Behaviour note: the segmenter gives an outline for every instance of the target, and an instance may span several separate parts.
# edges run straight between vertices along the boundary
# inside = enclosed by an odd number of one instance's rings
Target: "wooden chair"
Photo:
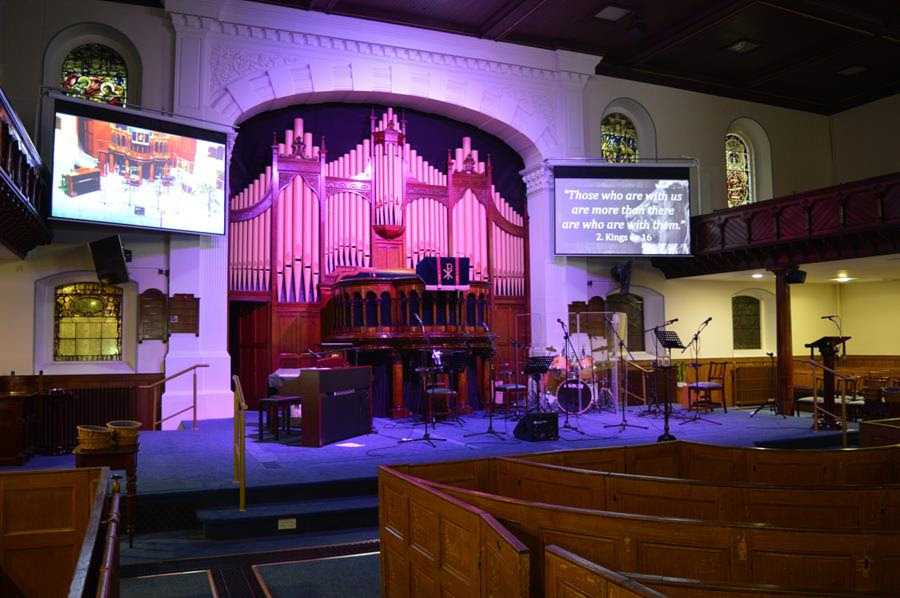
[[[727,368],[728,362],[708,361],[708,377],[704,380],[697,380],[687,385],[689,402],[689,409],[696,409],[698,413],[702,410],[706,412],[710,411],[717,405],[721,405],[725,413],[727,413],[727,407],[724,394],[725,373]],[[721,403],[712,402],[712,392],[719,392],[721,397]],[[696,398],[691,402],[691,393],[696,393]],[[699,364],[695,369],[696,374],[699,378]]]

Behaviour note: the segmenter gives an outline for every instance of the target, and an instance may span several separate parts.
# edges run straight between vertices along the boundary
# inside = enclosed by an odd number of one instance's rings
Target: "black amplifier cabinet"
[[[558,413],[528,413],[519,420],[514,430],[514,436],[520,440],[533,441],[543,441],[556,440],[559,438]]]

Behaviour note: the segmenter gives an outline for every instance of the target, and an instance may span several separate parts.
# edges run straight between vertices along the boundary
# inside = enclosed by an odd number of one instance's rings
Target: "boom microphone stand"
[[[618,342],[620,366],[623,373],[623,390],[620,401],[621,409],[621,421],[617,424],[608,424],[603,427],[608,428],[615,427],[620,428],[619,432],[623,432],[626,428],[631,427],[642,429],[648,429],[648,426],[637,425],[628,423],[627,418],[626,411],[628,396],[628,375],[626,357],[625,359],[626,351],[630,356],[630,352],[627,348],[624,340],[613,323],[611,317],[607,317],[607,325],[612,328]]]
[[[424,421],[424,432],[422,436],[410,438],[403,438],[398,442],[401,444],[413,442],[424,442],[435,448],[435,442],[446,441],[447,439],[431,435],[428,428],[429,424],[429,419],[434,428],[435,424],[433,417],[432,400],[428,393],[429,379],[434,384],[434,376],[442,369],[441,364],[441,353],[432,347],[431,354],[435,365],[417,368],[416,370],[422,378],[423,398],[427,403],[427,412]],[[421,327],[423,336],[427,344],[431,344],[423,323],[417,313],[413,313],[413,315]]]
[[[575,371],[576,375],[576,380],[580,382],[580,365],[578,362],[578,357],[571,340],[569,332],[565,324],[561,319],[556,319],[563,331],[564,347],[565,372],[563,386],[567,385],[569,378],[569,350],[571,349],[572,353],[575,357],[576,363]],[[577,384],[578,394],[578,407],[576,410],[576,425],[572,426],[569,422],[569,411],[564,409],[566,414],[564,423],[562,429],[569,429],[584,435],[585,433],[578,426],[578,409],[581,405],[583,397],[581,384]]]
[[[493,364],[493,360],[491,360],[491,373],[490,378],[491,382],[490,395],[487,402],[489,423],[487,430],[483,432],[464,434],[464,437],[470,437],[484,435],[492,436],[502,441],[506,440],[505,433],[496,431],[493,426],[493,417],[495,405],[495,381],[493,373],[494,369]],[[487,334],[491,345],[491,349],[492,353],[496,353],[494,346],[494,338],[491,334],[487,324],[483,322],[482,326]]]
[[[688,344],[682,351],[683,354],[689,348],[693,347],[693,361],[691,365],[695,372],[695,388],[697,391],[697,399],[700,400],[699,377],[699,356],[700,350],[699,339],[700,335],[708,325],[713,317],[709,317],[701,323]],[[694,417],[685,419],[679,424],[681,425],[694,422],[703,421],[721,426],[721,422],[706,418],[700,416],[699,407],[697,407]],[[690,387],[688,390],[690,403]]]

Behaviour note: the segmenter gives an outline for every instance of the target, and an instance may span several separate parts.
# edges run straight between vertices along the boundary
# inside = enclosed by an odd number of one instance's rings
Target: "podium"
[[[852,337],[840,336],[826,336],[805,345],[810,351],[811,357],[814,357],[814,353],[817,348],[822,356],[822,365],[828,369],[823,370],[823,405],[824,413],[819,428],[830,429],[840,429],[841,425],[837,422],[832,414],[835,412],[835,379],[834,372],[836,368],[836,360],[838,353],[838,348],[844,345]]]

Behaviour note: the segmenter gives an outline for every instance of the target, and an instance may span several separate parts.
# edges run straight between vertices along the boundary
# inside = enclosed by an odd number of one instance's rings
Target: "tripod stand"
[[[625,357],[626,353],[630,356],[630,352],[627,348],[624,340],[610,317],[607,321],[608,326],[612,328],[618,343],[620,367],[622,371],[623,386],[623,390],[620,401],[621,411],[621,421],[617,424],[608,424],[603,427],[608,428],[617,427],[621,433],[628,427],[642,429],[648,429],[648,426],[627,423],[628,379],[627,362]]]
[[[703,321],[699,326],[688,345],[682,349],[682,353],[693,346],[693,360],[691,366],[694,370],[695,374],[695,379],[694,388],[697,392],[697,399],[700,399],[699,361],[700,345],[700,335],[712,319],[711,317]],[[717,425],[723,425],[719,422],[708,418],[701,417],[698,405],[695,411],[694,416],[683,420],[680,424],[692,423],[696,422],[703,421]],[[691,390],[689,386],[688,393],[689,398]]]
[[[783,418],[787,418],[783,408],[774,397],[775,393],[775,386],[777,378],[776,362],[773,352],[767,352],[767,355],[770,359],[770,384],[773,397],[768,399],[754,410],[750,416],[751,418],[758,414],[763,408],[769,407],[773,413],[781,415]]]
[[[424,432],[422,436],[411,438],[403,438],[398,442],[401,444],[413,442],[423,442],[428,444],[433,447],[436,447],[435,443],[448,440],[442,437],[432,436],[429,431],[429,424],[435,427],[435,421],[433,412],[432,397],[428,390],[430,378],[432,386],[435,384],[435,375],[443,369],[438,361],[438,366],[422,367],[416,368],[416,372],[422,377],[423,397],[427,401],[426,412],[426,416],[424,420]]]
[[[490,379],[491,383],[490,392],[487,403],[489,424],[487,430],[483,432],[464,434],[464,437],[471,437],[483,435],[492,436],[500,440],[505,440],[505,432],[499,432],[494,429],[493,424],[493,418],[495,403],[496,384],[495,379],[493,361],[490,361]],[[494,341],[493,336],[490,338],[492,354],[496,352],[493,347]]]
[[[677,334],[673,331],[661,330],[662,326],[653,329],[660,347],[661,345],[667,352],[667,365],[657,364],[657,369],[662,372],[662,376],[657,375],[657,393],[659,393],[659,387],[662,385],[664,394],[664,433],[658,437],[657,441],[660,442],[675,440],[674,435],[670,433],[669,423],[671,412],[671,390],[674,384],[672,379],[674,372],[671,362],[671,350],[674,348],[685,348]]]

